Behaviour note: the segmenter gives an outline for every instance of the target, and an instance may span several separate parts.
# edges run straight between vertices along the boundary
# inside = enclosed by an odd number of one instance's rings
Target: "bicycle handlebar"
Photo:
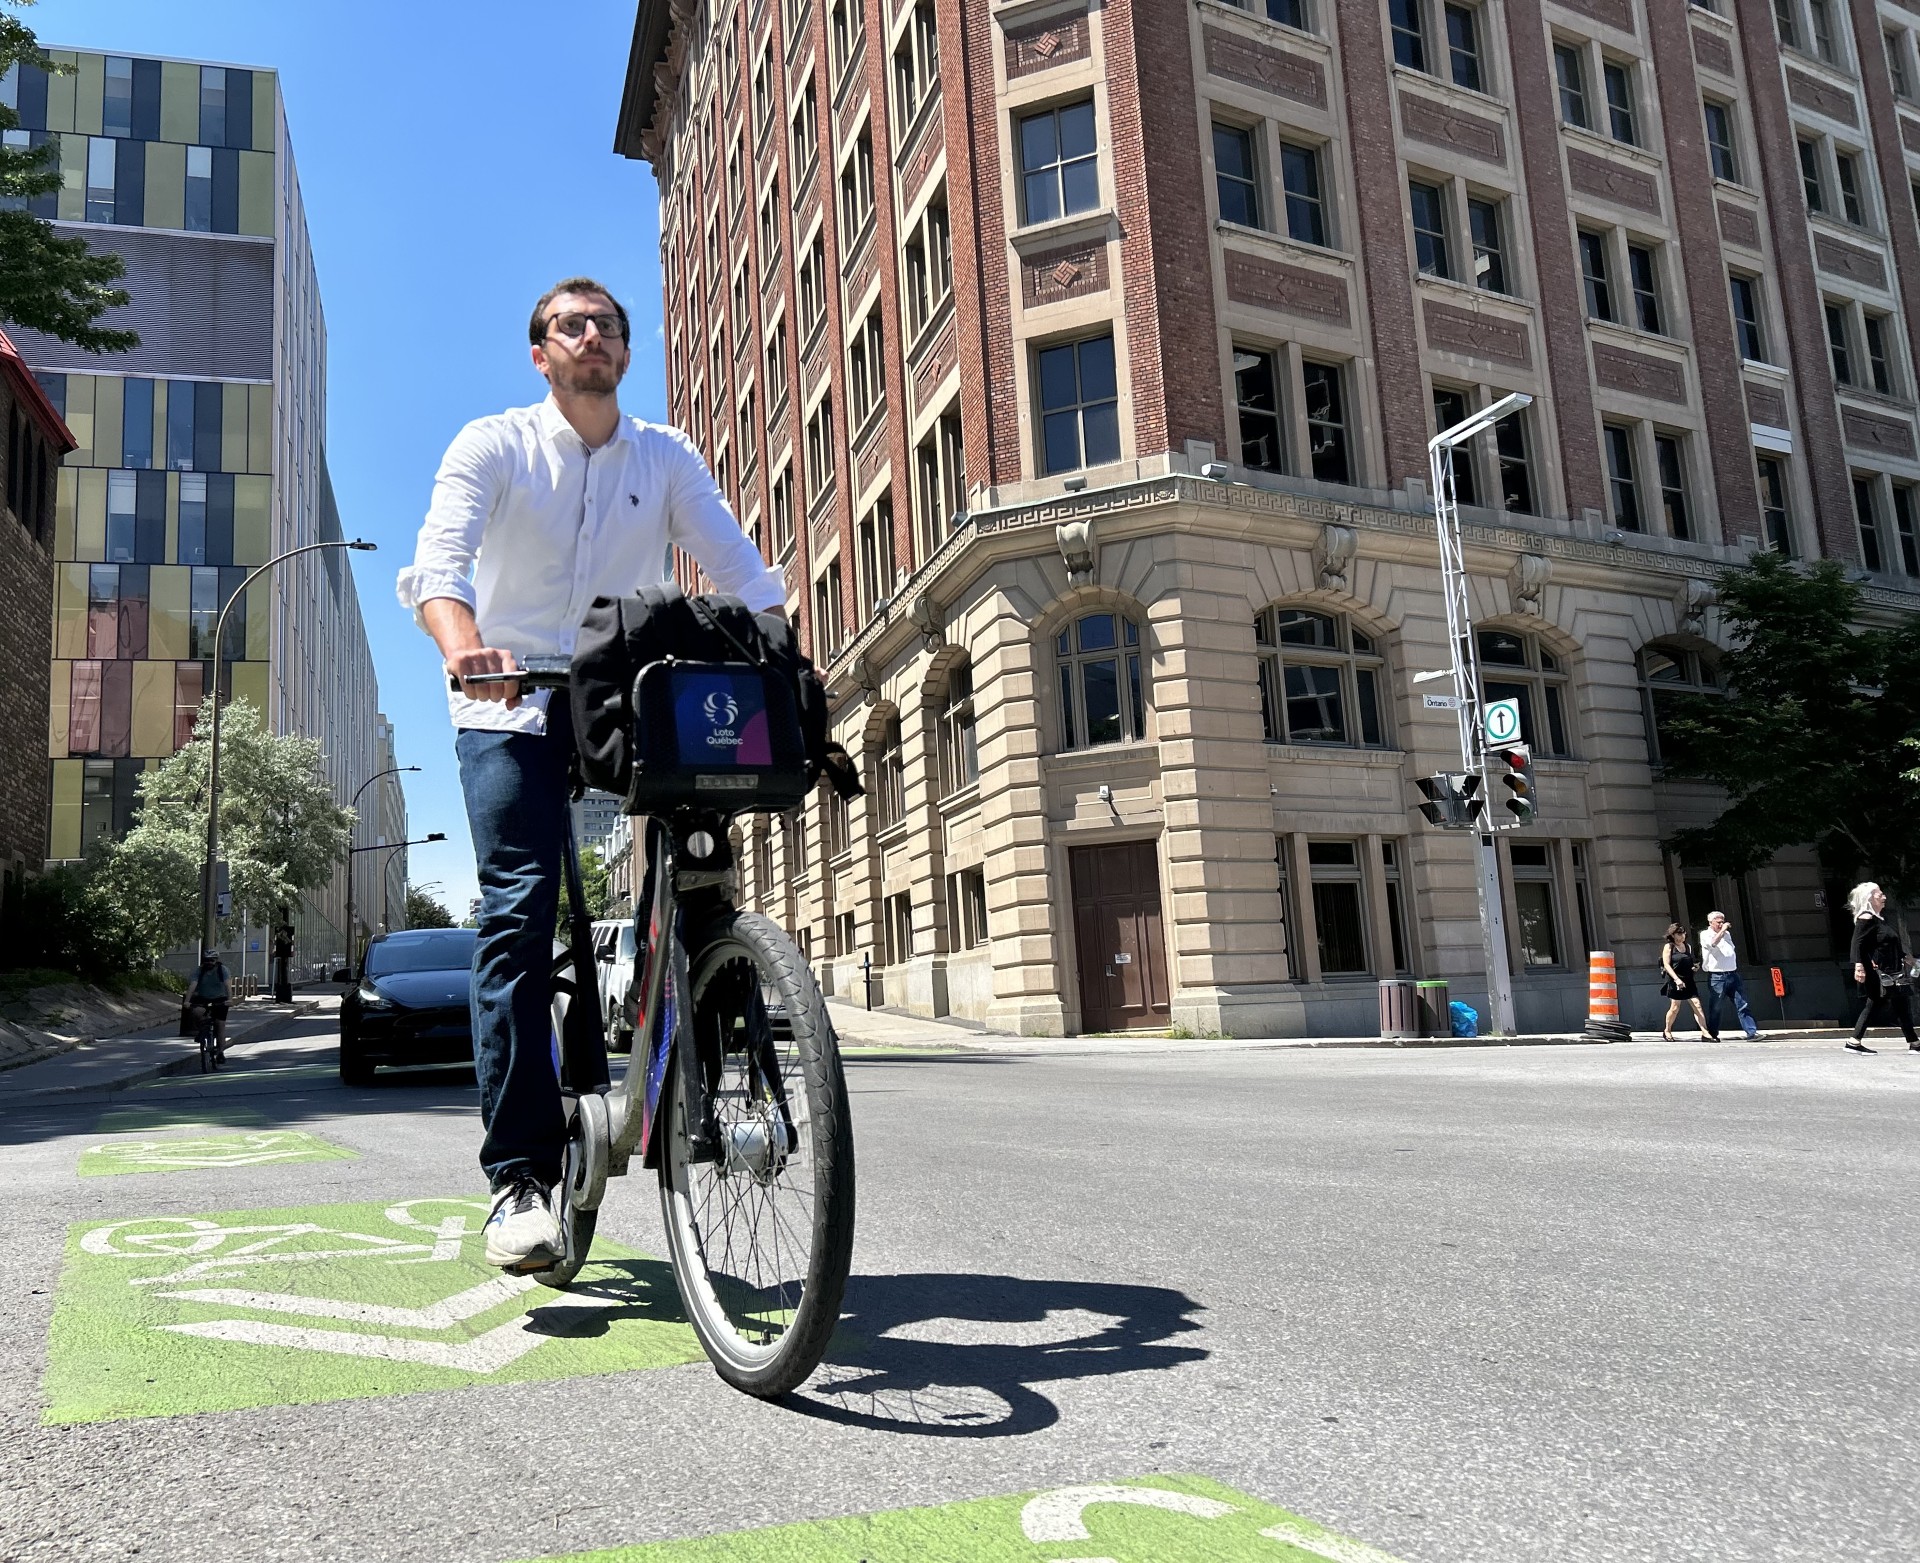
[[[517,670],[471,674],[463,678],[449,673],[449,687],[461,692],[465,684],[494,684],[516,682],[524,689],[566,689],[570,687],[570,658],[563,656],[526,657]]]

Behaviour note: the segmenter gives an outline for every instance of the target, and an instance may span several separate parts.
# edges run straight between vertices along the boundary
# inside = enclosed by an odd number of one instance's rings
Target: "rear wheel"
[[[685,1081],[672,1090],[661,1171],[663,1215],[676,1281],[691,1323],[722,1379],[747,1393],[770,1398],[792,1391],[817,1367],[836,1325],[850,1263],[854,1223],[854,1158],[848,1101],[837,1045],[817,982],[797,948],[767,917],[753,913],[728,913],[710,923],[694,946],[686,994],[717,1153],[696,1162],[688,1153],[702,1126],[689,1124]]]

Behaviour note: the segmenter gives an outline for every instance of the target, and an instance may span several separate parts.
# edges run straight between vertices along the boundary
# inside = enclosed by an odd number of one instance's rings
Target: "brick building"
[[[51,645],[54,511],[58,467],[75,440],[7,336],[0,331],[0,421],[6,432],[0,455],[0,631],[0,728],[15,734],[37,734],[47,699]],[[8,881],[41,869],[47,855],[48,775],[41,765],[13,764],[0,768],[0,897]]]
[[[1762,546],[1856,566],[1875,615],[1920,607],[1914,338],[1920,333],[1920,12],[1895,0],[966,0],[642,0],[615,145],[659,176],[670,416],[701,443],[829,673],[838,733],[868,769],[868,797],[749,826],[742,853],[750,894],[792,927],[842,992],[869,955],[892,1003],[1040,1034],[1170,1023],[1243,1035],[1370,1029],[1376,976],[1445,975],[1463,997],[1483,993],[1470,842],[1423,828],[1412,782],[1455,756],[1453,716],[1425,709],[1412,675],[1447,663],[1425,450],[1433,431],[1514,390],[1534,397],[1458,464],[1487,693],[1521,699],[1544,793],[1537,825],[1499,837],[1518,1016],[1523,1028],[1579,1023],[1588,948],[1619,950],[1631,1017],[1645,1024],[1664,924],[1728,910],[1748,964],[1779,963],[1799,978],[1803,1015],[1839,1005],[1830,885],[1798,854],[1734,884],[1662,855],[1661,838],[1717,808],[1711,791],[1662,776],[1658,741],[1664,693],[1716,684],[1716,572]]]

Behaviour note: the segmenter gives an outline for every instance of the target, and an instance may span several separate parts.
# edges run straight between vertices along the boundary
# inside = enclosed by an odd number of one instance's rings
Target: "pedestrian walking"
[[[1673,1025],[1682,1012],[1683,1005],[1690,1005],[1705,1039],[1711,1041],[1720,1040],[1709,1024],[1698,990],[1695,958],[1686,929],[1676,921],[1669,926],[1661,954],[1662,983],[1660,992],[1669,1000],[1663,1031],[1664,1040],[1675,1041]]]
[[[1876,882],[1862,882],[1849,894],[1848,905],[1855,918],[1852,943],[1853,977],[1863,990],[1863,1003],[1851,1040],[1844,1045],[1850,1050],[1865,1053],[1877,1052],[1863,1041],[1875,1007],[1884,997],[1911,1050],[1920,1051],[1914,1020],[1914,971],[1896,929],[1883,918],[1886,897]]]
[[[1709,913],[1707,928],[1701,931],[1699,938],[1700,965],[1707,978],[1706,1012],[1708,1029],[1719,1039],[1719,1008],[1722,1000],[1729,1000],[1748,1041],[1757,1039],[1760,1031],[1748,1003],[1739,971],[1737,949],[1729,921],[1724,913],[1716,910]]]

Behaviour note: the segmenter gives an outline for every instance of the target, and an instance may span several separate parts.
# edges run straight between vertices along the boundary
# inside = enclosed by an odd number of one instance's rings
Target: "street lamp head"
[[[422,769],[418,764],[401,768],[404,772],[416,773]]]
[[[377,551],[378,544],[373,542],[360,539],[350,541],[346,546],[350,549],[358,551]]]
[[[427,835],[425,839],[428,842],[437,842],[446,840],[445,833],[439,832],[432,832]]]

